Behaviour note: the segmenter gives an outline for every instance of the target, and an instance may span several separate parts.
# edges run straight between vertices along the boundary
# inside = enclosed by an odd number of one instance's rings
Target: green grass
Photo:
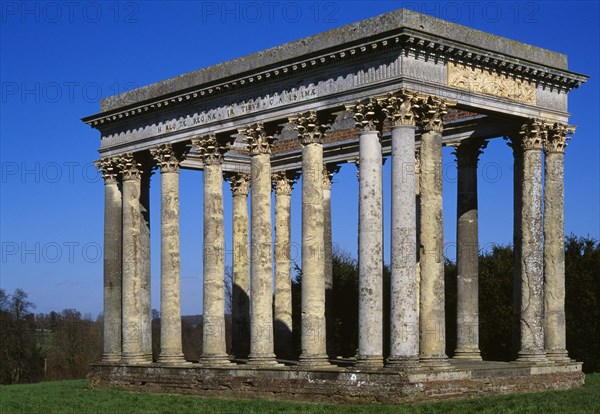
[[[586,375],[586,385],[579,389],[530,394],[497,396],[459,401],[395,406],[378,404],[364,405],[333,405],[285,402],[274,402],[263,400],[230,400],[189,396],[162,395],[111,390],[88,389],[84,380],[39,383],[35,384],[0,386],[0,414],[105,414],[170,413],[182,414],[189,413],[341,413],[465,413],[473,412],[486,413],[600,413],[600,373]]]

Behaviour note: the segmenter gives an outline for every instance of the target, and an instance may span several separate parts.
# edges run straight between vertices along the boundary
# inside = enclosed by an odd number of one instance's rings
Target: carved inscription
[[[452,62],[448,62],[448,86],[459,88],[473,92],[486,94],[510,99],[532,105],[536,105],[536,89],[535,85],[527,81],[506,76],[496,72],[492,72],[479,68],[475,68]]]
[[[186,117],[159,123],[156,129],[157,134],[172,132],[234,117],[253,113],[259,111],[287,104],[311,99],[318,97],[317,88],[314,84],[308,86],[304,86],[279,93],[275,93],[252,99],[245,100],[229,105],[220,107],[192,115]]]

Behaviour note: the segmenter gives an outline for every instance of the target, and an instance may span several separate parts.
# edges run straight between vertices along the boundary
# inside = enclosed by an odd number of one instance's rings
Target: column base
[[[152,357],[148,358],[148,354],[138,353],[123,353],[121,358],[121,362],[125,364],[134,365],[143,365],[152,363]]]
[[[278,363],[276,359],[274,354],[260,355],[253,355],[251,354],[248,358],[247,365],[258,367],[264,367],[273,368],[284,367],[285,365]]]
[[[451,369],[452,365],[450,364],[446,355],[441,356],[423,356],[419,357],[419,363],[421,367],[436,369]]]
[[[452,359],[481,361],[482,359],[479,349],[470,349],[472,350],[466,349],[457,349]]]
[[[216,355],[201,355],[199,360],[199,364],[204,366],[211,367],[221,367],[234,366],[237,365],[231,362],[228,355],[224,354],[220,354]]]
[[[546,357],[545,352],[541,351],[519,351],[517,358],[515,362],[519,363],[523,362],[524,363],[547,363],[550,361]]]
[[[298,366],[302,367],[319,368],[326,368],[332,366],[329,360],[327,355],[317,355],[309,356],[301,355],[299,358]]]
[[[171,365],[177,365],[190,364],[185,359],[183,354],[160,354],[157,359],[157,363]]]
[[[415,368],[419,366],[419,361],[418,356],[413,356],[409,357],[405,356],[390,356],[386,361],[385,366],[386,368],[395,369],[402,369]]]
[[[565,350],[548,350],[547,349],[546,354],[547,359],[553,362],[560,363],[567,363],[571,362],[571,360],[568,355],[568,352]]]
[[[121,354],[119,353],[106,353],[102,355],[101,360],[102,363],[116,363],[121,362]]]
[[[374,368],[376,369],[384,367],[384,361],[383,356],[379,355],[359,355],[356,362],[355,367],[360,368]]]

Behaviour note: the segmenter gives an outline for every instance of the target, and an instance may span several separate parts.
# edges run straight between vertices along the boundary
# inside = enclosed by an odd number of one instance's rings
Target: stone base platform
[[[387,369],[371,370],[335,366],[331,369],[307,370],[295,365],[272,368],[260,368],[241,364],[230,367],[209,368],[196,364],[169,366],[155,363],[146,365],[98,364],[92,365],[88,378],[88,385],[93,388],[115,388],[125,390],[183,394],[228,398],[258,398],[299,401],[353,403],[379,402],[384,403],[399,403],[468,398],[488,395],[570,389],[584,384],[584,377],[581,363],[574,362],[562,364],[533,364],[510,362],[468,361],[450,360],[452,367],[442,370],[415,368],[404,371]]]

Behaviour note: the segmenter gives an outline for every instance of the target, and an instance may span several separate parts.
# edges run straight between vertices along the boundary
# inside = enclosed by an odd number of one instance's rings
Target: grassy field
[[[600,373],[586,376],[586,384],[583,388],[572,390],[520,395],[498,396],[459,401],[396,406],[375,404],[367,405],[332,405],[301,403],[275,402],[260,400],[230,400],[187,396],[159,395],[109,390],[93,390],[86,388],[84,380],[38,383],[40,384],[0,386],[0,414],[108,414],[123,413],[127,414],[148,413],[244,413],[374,413],[380,414],[393,413],[545,413],[600,413]]]

